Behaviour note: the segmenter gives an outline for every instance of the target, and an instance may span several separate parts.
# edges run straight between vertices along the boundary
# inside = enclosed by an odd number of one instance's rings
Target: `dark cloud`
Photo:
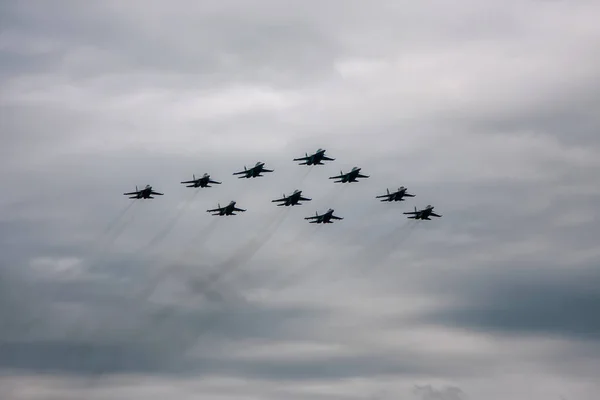
[[[558,271],[554,268],[512,268],[503,271],[500,265],[496,271],[462,274],[447,274],[443,276],[443,285],[437,284],[438,290],[448,294],[447,305],[429,315],[422,316],[425,321],[487,332],[517,335],[556,336],[566,339],[578,339],[596,342],[600,339],[600,325],[594,315],[597,308],[600,304],[600,275],[596,267],[569,271],[569,266],[565,265],[563,270]]]

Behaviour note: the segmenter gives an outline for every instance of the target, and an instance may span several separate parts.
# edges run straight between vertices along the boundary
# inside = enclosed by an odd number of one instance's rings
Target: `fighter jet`
[[[415,197],[415,195],[409,194],[405,191],[408,189],[403,186],[401,186],[396,192],[390,193],[389,189],[386,189],[387,193],[387,194],[376,196],[376,198],[380,198],[384,199],[380,201],[384,202],[399,201],[404,201],[404,197]]]
[[[234,212],[244,212],[247,210],[238,208],[235,207],[236,203],[235,201],[231,201],[227,206],[222,207],[218,203],[218,207],[214,209],[207,210],[207,212],[214,213],[213,216],[221,216],[238,215]]]
[[[316,224],[325,223],[333,223],[332,219],[333,220],[341,220],[344,218],[338,217],[333,215],[334,209],[330,209],[325,213],[319,216],[317,212],[316,211],[315,216],[307,217],[304,219],[308,220],[312,220],[308,223],[318,223]]]
[[[211,187],[210,184],[221,184],[221,182],[218,182],[210,179],[210,175],[206,173],[204,173],[204,175],[196,180],[195,175],[193,175],[193,180],[189,181],[184,181],[180,183],[183,184],[192,184],[190,185],[186,185],[186,187],[192,187],[196,188],[200,187],[202,188],[207,187]]]
[[[291,195],[287,196],[283,195],[284,196],[280,199],[276,199],[271,201],[274,202],[283,202],[279,204],[276,206],[288,206],[301,205],[303,204],[299,202],[301,201],[310,201],[313,199],[303,197],[302,195],[302,191],[300,190],[295,190]]]
[[[434,207],[430,205],[427,205],[426,209],[418,210],[415,208],[413,212],[405,212],[402,214],[410,215],[412,215],[406,218],[413,219],[419,220],[417,219],[426,220],[430,220],[429,216],[438,217],[443,217],[433,212]]]
[[[306,152],[305,157],[297,158],[292,161],[305,161],[298,164],[301,165],[324,165],[323,161],[333,161],[336,159],[325,156],[325,149],[319,148],[315,153],[309,156]]]
[[[269,170],[264,168],[264,163],[259,161],[255,165],[255,166],[249,169],[247,169],[245,165],[244,167],[244,171],[236,172],[232,174],[235,175],[243,175],[238,178],[249,178],[262,177],[261,173],[264,172],[274,172],[273,170]]]
[[[348,173],[342,173],[344,172],[340,171],[340,175],[331,177],[328,178],[331,179],[340,179],[336,181],[333,182],[336,183],[347,183],[358,182],[357,178],[369,178],[369,176],[364,175],[360,174],[361,168],[355,167]]]
[[[129,196],[131,196],[130,199],[151,199],[155,198],[151,195],[164,195],[163,193],[159,193],[152,190],[152,186],[148,185],[146,185],[142,190],[138,190],[138,188],[136,185],[136,189],[134,192],[124,193],[124,195]]]

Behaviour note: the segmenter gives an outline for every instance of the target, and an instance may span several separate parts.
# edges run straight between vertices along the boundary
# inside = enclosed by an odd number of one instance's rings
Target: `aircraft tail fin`
[[[389,196],[390,193],[389,188],[386,188],[387,193]]]

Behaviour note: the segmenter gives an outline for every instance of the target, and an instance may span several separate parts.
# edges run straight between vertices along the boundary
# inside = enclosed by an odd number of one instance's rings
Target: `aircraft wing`
[[[310,159],[310,156],[304,156],[306,157],[296,158],[292,160],[294,161],[306,161]]]
[[[243,212],[247,211],[245,209],[241,209],[239,208],[233,207],[233,211]]]
[[[329,161],[334,161],[335,159],[336,158],[332,158],[325,156],[324,157],[323,155],[322,160]]]
[[[405,192],[403,196],[408,197],[415,197],[415,195],[410,194],[406,193]]]
[[[137,195],[141,193],[141,191],[133,191],[135,192],[124,193],[124,195]]]
[[[355,177],[360,178],[369,178],[369,176],[360,174],[359,174]]]
[[[261,172],[274,172],[274,170],[265,169],[263,168]]]
[[[298,198],[298,201],[310,201],[313,199],[302,197],[302,196]]]
[[[305,217],[305,221],[306,220],[318,219],[322,217],[320,216],[312,216],[310,217]]]
[[[211,180],[207,181],[212,184],[220,184],[223,182],[212,181],[214,180]]]
[[[179,182],[182,184],[186,184],[195,183],[199,181],[200,180],[193,180],[189,181],[185,181]]]
[[[388,194],[380,195],[376,196],[376,198],[390,198],[393,194],[392,193]]]
[[[330,218],[333,219],[337,220],[341,220],[343,219],[342,217],[338,217],[333,215],[332,214]]]
[[[150,194],[155,195],[164,195],[163,193],[155,192],[156,191],[151,191]]]
[[[223,207],[221,208],[210,209],[206,211],[208,212],[218,212],[222,211],[225,207]]]
[[[282,197],[284,198],[272,200],[272,202],[277,202],[286,201],[287,199],[286,197]]]
[[[233,175],[238,175],[247,174],[245,175],[252,173],[254,171],[255,167],[253,167],[251,168],[245,169],[245,170],[233,173]]]
[[[409,212],[405,212],[402,214],[409,215],[418,215],[422,212],[420,211],[411,211]]]
[[[441,217],[442,216],[435,213],[431,212],[430,215],[431,216],[437,217]]]
[[[345,177],[349,174],[341,174],[341,175],[329,177],[329,179],[340,179]]]

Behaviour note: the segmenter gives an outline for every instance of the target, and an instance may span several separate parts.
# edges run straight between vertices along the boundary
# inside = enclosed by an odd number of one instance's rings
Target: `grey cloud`
[[[168,379],[188,374],[255,379],[270,387],[278,382],[320,382],[325,392],[343,378],[364,378],[375,385],[385,378],[406,377],[407,382],[480,378],[484,386],[494,387],[501,370],[525,371],[523,355],[496,347],[464,350],[414,332],[424,326],[467,333],[447,333],[449,342],[471,336],[509,340],[559,338],[562,346],[528,362],[541,374],[529,384],[586,379],[592,387],[599,328],[592,312],[598,305],[597,245],[598,191],[597,89],[599,61],[592,51],[597,41],[597,6],[590,2],[574,6],[558,2],[512,1],[489,5],[473,1],[437,5],[363,2],[283,3],[274,0],[250,4],[241,1],[160,3],[112,2],[81,5],[64,2],[35,5],[0,2],[3,93],[0,97],[2,124],[0,224],[0,371],[18,368],[35,374],[86,375],[99,373],[168,375]],[[303,358],[291,353],[276,358],[242,356],[245,345],[308,340],[351,347],[350,354]],[[290,210],[275,235],[262,244],[276,209],[267,201],[299,187],[315,201]],[[119,223],[112,240],[102,230],[130,203],[121,193],[148,182],[166,195],[151,202],[136,203]],[[445,217],[419,226],[405,239],[403,211],[433,203]],[[337,160],[332,164],[309,170],[294,165],[291,159],[322,146]],[[224,182],[222,186],[200,191],[195,198],[179,182],[203,171]],[[311,231],[302,217],[331,206],[346,220]],[[255,181],[237,180],[230,173],[260,159],[277,172]],[[357,165],[372,178],[344,189],[331,183],[327,177]],[[250,211],[233,219],[210,219],[205,209],[234,199]],[[418,196],[400,204],[379,204],[373,196],[403,184]],[[231,270],[208,293],[202,284],[229,259]],[[418,395],[424,398],[452,398],[459,393],[425,386]],[[180,207],[188,207],[169,234],[154,246],[148,246],[154,236],[175,220]],[[139,296],[162,270],[165,274],[150,298]],[[340,399],[360,396],[347,380]],[[243,248],[261,249],[247,261]],[[432,354],[438,344],[452,350]],[[569,366],[552,368],[560,358]],[[353,329],[338,328],[350,319]]]
[[[26,32],[35,41],[54,41],[55,45],[49,49],[54,57],[45,54],[26,58],[19,54],[15,55],[18,60],[28,61],[32,69],[36,64],[38,72],[64,66],[73,78],[92,78],[99,74],[138,74],[139,70],[183,73],[195,78],[205,85],[237,81],[270,82],[276,81],[283,85],[296,84],[298,79],[312,80],[331,72],[331,64],[338,51],[335,39],[311,24],[295,20],[288,12],[262,19],[256,8],[248,10],[243,4],[234,2],[225,10],[213,10],[209,7],[201,7],[193,15],[183,7],[166,7],[158,3],[142,12],[137,6],[108,3],[83,8],[69,3],[68,7],[46,7],[42,5],[34,10],[23,6],[6,7],[7,31]],[[193,2],[186,4],[196,8]],[[13,64],[19,61],[9,59]]]
[[[600,275],[595,267],[583,269],[579,268],[574,273],[568,270],[569,266],[565,266],[563,271],[545,267],[501,270],[502,266],[498,266],[499,270],[482,273],[470,273],[467,277],[460,273],[443,276],[444,285],[436,284],[437,290],[446,293],[448,305],[428,315],[421,316],[424,321],[495,333],[522,335],[556,336],[568,339],[579,339],[597,342],[600,337],[600,325],[594,316],[600,303]]]
[[[442,389],[436,389],[430,385],[422,386],[417,385],[414,389],[415,394],[419,396],[423,400],[463,400],[467,398],[464,393],[459,387],[449,387]]]

